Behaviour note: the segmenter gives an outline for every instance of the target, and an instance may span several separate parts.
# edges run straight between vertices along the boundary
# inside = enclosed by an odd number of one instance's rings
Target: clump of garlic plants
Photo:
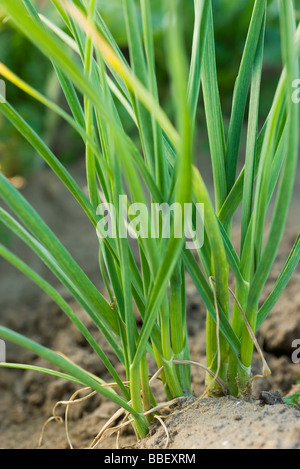
[[[294,183],[298,152],[299,106],[292,101],[293,85],[299,74],[299,34],[297,34],[292,0],[280,0],[280,23],[282,50],[282,72],[269,114],[261,130],[258,122],[267,9],[266,0],[254,0],[252,15],[233,95],[228,132],[225,133],[218,86],[214,39],[213,9],[211,0],[194,0],[195,21],[192,45],[186,45],[182,30],[184,0],[163,0],[165,60],[169,76],[173,110],[168,114],[160,104],[150,0],[123,0],[129,55],[127,60],[104,22],[96,0],[50,1],[60,20],[56,23],[38,13],[32,0],[1,0],[1,11],[52,63],[68,106],[68,112],[40,93],[1,62],[0,73],[3,79],[11,82],[58,115],[79,134],[85,145],[87,196],[45,142],[5,99],[0,111],[19,131],[45,161],[78,202],[78,210],[84,210],[99,241],[99,266],[110,300],[106,300],[35,210],[5,176],[0,174],[0,197],[11,210],[0,207],[0,221],[37,254],[44,263],[88,314],[103,335],[126,372],[126,382],[122,381],[115,367],[89,331],[54,287],[5,246],[0,244],[0,254],[45,291],[77,327],[109,372],[114,387],[61,355],[10,329],[0,325],[0,338],[26,347],[58,368],[61,372],[25,364],[0,363],[0,366],[17,366],[55,375],[88,387],[116,403],[131,416],[137,436],[146,437],[158,401],[151,388],[148,367],[148,356],[156,361],[168,401],[192,393],[186,304],[185,275],[190,275],[207,309],[206,333],[207,341],[207,387],[210,392],[245,396],[251,387],[251,365],[256,332],[282,293],[300,258],[299,237],[267,300],[260,307],[260,298],[275,260],[284,231]],[[214,201],[210,197],[200,169],[195,166],[195,140],[198,130],[196,117],[200,92],[202,93],[214,181]],[[236,251],[231,241],[232,218],[241,204],[241,252]],[[243,170],[237,173],[242,130],[247,118],[247,140]],[[155,234],[150,235],[151,205],[169,210],[158,210]],[[270,228],[266,231],[266,218],[273,196],[275,200]],[[126,134],[126,120],[131,120],[136,130],[134,136]],[[128,232],[135,234],[138,252],[136,257]],[[229,289],[229,271],[235,277],[235,292]],[[193,235],[193,250],[186,241],[187,227]],[[134,312],[134,302],[143,326],[138,328]],[[229,297],[232,293],[235,300],[231,313]],[[197,231],[202,226],[204,242]],[[269,372],[264,363],[263,376]],[[108,207],[114,207],[107,217]]]

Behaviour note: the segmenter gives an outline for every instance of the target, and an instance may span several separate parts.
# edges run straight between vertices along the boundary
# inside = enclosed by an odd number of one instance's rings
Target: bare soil
[[[166,427],[156,420],[147,439],[137,444],[134,433],[129,426],[123,429],[118,443],[120,447],[157,448],[191,449],[202,448],[257,448],[261,449],[278,448],[300,448],[300,410],[283,404],[269,405],[260,399],[261,391],[279,391],[283,397],[299,389],[300,377],[300,364],[291,363],[292,341],[300,338],[300,298],[299,279],[300,271],[298,267],[285,292],[260,330],[258,339],[272,372],[271,378],[255,381],[252,403],[228,397],[199,399],[204,390],[204,372],[198,368],[192,368],[194,396],[184,400],[175,406],[162,412]],[[76,329],[57,307],[36,287],[0,258],[0,317],[1,323],[65,354],[77,363],[107,380],[108,376],[103,366],[90,350]],[[15,449],[31,449],[37,448],[44,423],[52,414],[53,406],[59,401],[68,400],[79,387],[71,383],[30,371],[0,369],[0,448]],[[45,170],[29,180],[22,190],[25,197],[31,202],[97,286],[102,288],[97,259],[98,254],[96,234],[84,215],[59,182],[49,171]],[[69,435],[73,448],[87,448],[102,427],[118,408],[114,404],[97,395],[70,407],[68,422]],[[193,360],[205,364],[205,309],[191,280],[187,276],[187,301],[191,354]],[[299,231],[298,201],[300,184],[298,183],[288,225],[281,250],[263,295],[265,299],[271,289]],[[41,448],[60,449],[69,448],[64,425],[51,420],[45,428]],[[54,285],[56,281],[42,264],[14,238],[10,238],[10,247]],[[11,344],[7,344],[7,361],[49,365],[30,352]],[[64,297],[97,337],[97,333],[86,314],[62,287],[58,287]],[[83,188],[85,184],[83,165],[80,161],[70,169]],[[101,442],[100,448],[116,448],[116,434]],[[260,371],[260,362],[255,355],[253,365],[254,374]],[[107,349],[105,343],[99,335],[98,339],[113,361],[112,355]],[[57,407],[57,415],[64,415],[65,405]],[[163,391],[157,382],[156,391],[163,401]],[[115,367],[122,370],[116,362]]]
[[[157,422],[153,427],[149,436],[139,444],[137,448],[179,449],[183,450],[194,449],[300,449],[300,410],[285,405],[263,406],[259,400],[251,403],[230,397],[222,398],[208,398],[199,400],[191,398],[182,403],[181,408],[174,410],[164,421],[166,430]]]

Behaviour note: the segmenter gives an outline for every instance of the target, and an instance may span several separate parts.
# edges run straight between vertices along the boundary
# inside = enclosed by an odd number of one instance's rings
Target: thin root
[[[166,434],[166,441],[164,449],[168,449],[167,448],[169,444],[169,433],[167,428],[161,417],[157,415],[155,415],[154,418],[158,420],[161,424]]]
[[[66,436],[71,450],[73,446],[70,440],[68,426],[68,416],[70,405],[77,404],[82,402],[88,399],[97,394],[97,391],[93,391],[86,396],[78,399],[75,398],[81,393],[92,389],[89,387],[85,387],[78,390],[73,394],[69,400],[65,401],[58,401],[54,406],[52,412],[52,416],[47,419],[42,428],[40,437],[38,445],[38,449],[41,447],[43,440],[46,426],[53,420],[57,423],[61,424],[65,423]],[[61,416],[56,416],[56,410],[59,405],[66,405],[65,416],[64,420]],[[102,387],[113,387],[117,386],[117,383],[104,383]],[[128,382],[124,380],[123,384],[128,384]]]
[[[53,420],[58,423],[61,424],[65,423],[66,434],[69,445],[72,450],[73,448],[72,444],[70,440],[68,428],[68,413],[70,405],[75,404],[82,402],[96,394],[98,392],[93,391],[89,394],[79,399],[74,399],[82,392],[86,392],[92,389],[88,387],[85,387],[78,390],[74,393],[68,401],[58,401],[54,406],[52,411],[52,415],[45,423],[42,428],[41,435],[39,441],[38,448],[40,448],[42,444],[45,429],[48,423]],[[65,420],[60,416],[56,415],[56,410],[59,405],[66,405],[65,416]]]
[[[54,420],[59,424],[63,424],[63,418],[59,416],[50,416],[43,425],[41,432],[40,438],[38,444],[38,448],[39,450],[42,444],[43,439],[46,426],[47,426],[50,421]]]
[[[109,428],[115,420],[116,420],[120,417],[125,413],[125,409],[121,408],[120,408],[106,423],[94,439],[89,447],[89,449],[95,449],[106,436],[103,435],[106,435],[109,430],[110,434],[110,435],[121,428],[120,426],[111,428],[112,429]],[[113,430],[112,432],[110,431]]]

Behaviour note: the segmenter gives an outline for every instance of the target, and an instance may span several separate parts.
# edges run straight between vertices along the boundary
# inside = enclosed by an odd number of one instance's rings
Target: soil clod
[[[260,400],[261,404],[266,405],[275,405],[282,404],[284,403],[281,393],[278,391],[262,391],[260,394]]]

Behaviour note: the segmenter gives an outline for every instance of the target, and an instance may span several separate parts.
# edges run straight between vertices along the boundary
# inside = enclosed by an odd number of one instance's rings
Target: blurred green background
[[[225,126],[229,117],[233,88],[237,74],[253,6],[253,0],[213,0],[218,76],[223,112],[225,116]],[[4,20],[0,25],[0,60],[31,85],[62,104],[56,78],[50,64],[33,45],[12,28],[9,21]],[[32,99],[12,85],[7,84],[7,99],[48,143],[62,162],[68,163],[83,155],[83,148],[80,140],[67,126],[63,126],[55,117]],[[28,176],[31,172],[39,169],[42,163],[31,148],[10,124],[8,124],[0,113],[0,160],[1,170],[11,177],[17,175]],[[261,108],[261,120],[266,116],[281,68],[278,0],[268,0],[268,19],[266,39]],[[160,86],[160,97],[164,108],[168,111],[170,103],[167,75],[163,44],[163,35],[165,24],[165,16],[163,12],[163,0],[151,0],[156,49],[157,73]],[[126,53],[126,33],[122,8],[122,0],[97,0],[104,19],[118,43]],[[182,19],[185,30],[187,48],[191,45],[193,29],[193,0],[182,0],[184,15]],[[50,1],[36,0],[35,4],[40,11],[57,21],[57,17]],[[200,98],[198,117],[200,129],[204,123],[202,103]],[[295,7],[300,10],[300,0],[295,0]]]

